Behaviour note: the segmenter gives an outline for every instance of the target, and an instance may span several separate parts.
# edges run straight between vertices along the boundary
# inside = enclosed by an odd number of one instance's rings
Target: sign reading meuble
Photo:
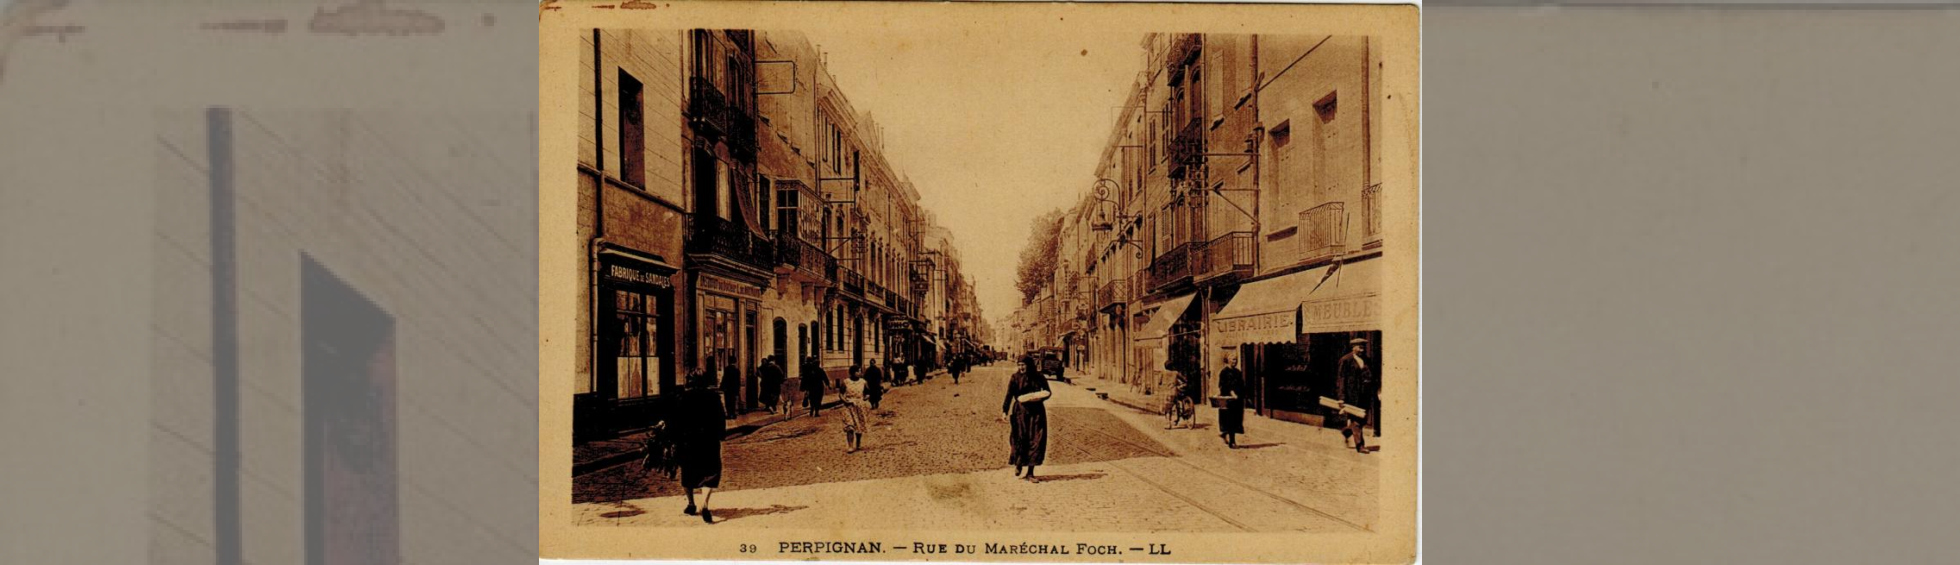
[[[1302,306],[1302,333],[1311,333],[1349,331],[1360,331],[1380,329],[1380,294],[1371,294],[1305,302]]]

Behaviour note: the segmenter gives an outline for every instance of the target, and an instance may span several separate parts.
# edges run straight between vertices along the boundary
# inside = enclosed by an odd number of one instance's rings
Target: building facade
[[[733,372],[737,410],[755,409],[760,402],[758,368],[769,358],[779,359],[793,391],[804,378],[842,379],[852,367],[934,364],[944,336],[970,328],[947,307],[923,309],[937,271],[964,281],[944,250],[929,254],[925,241],[935,226],[919,205],[919,192],[883,155],[881,134],[869,114],[855,110],[825,68],[821,49],[794,32],[591,30],[581,47],[579,162],[581,253],[590,260],[582,274],[578,378],[574,426],[580,438],[598,438],[649,425],[660,417],[657,401],[699,370],[721,378]],[[801,359],[816,357],[824,374],[803,375]]]
[[[1088,373],[1155,395],[1182,373],[1203,382],[1206,394],[1216,394],[1215,374],[1231,359],[1247,373],[1250,407],[1270,417],[1309,422],[1321,421],[1320,397],[1332,395],[1335,367],[1358,338],[1371,365],[1380,358],[1381,160],[1379,122],[1369,117],[1380,96],[1381,48],[1366,37],[1151,34],[1140,43],[1147,62],[1134,83],[1081,205],[1065,218],[1060,247],[1077,251],[1082,280],[1057,275],[1056,292],[1089,296],[1081,306],[1088,324],[1067,344],[1084,343]]]

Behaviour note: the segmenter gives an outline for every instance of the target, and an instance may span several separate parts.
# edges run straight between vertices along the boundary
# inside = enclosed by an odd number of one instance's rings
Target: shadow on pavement
[[[1063,475],[1037,475],[1033,482],[1038,483],[1078,480],[1092,480],[1102,478],[1107,474],[1098,472],[1096,473],[1083,473]]]
[[[788,506],[777,504],[763,508],[718,508],[713,510],[717,522],[734,520],[746,517],[788,513],[803,510],[808,506]]]

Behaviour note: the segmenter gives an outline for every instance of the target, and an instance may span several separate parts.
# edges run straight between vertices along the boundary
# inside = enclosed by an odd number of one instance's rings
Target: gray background
[[[1960,83],[1960,15],[1946,9],[1430,7],[1425,14],[1425,561],[1434,563],[1833,562],[1944,562],[1948,533],[1960,519],[1948,402],[1960,391],[1945,353],[1959,342],[1960,224],[1952,190],[1960,122],[1948,105]],[[345,2],[146,4],[78,1],[19,26],[24,0],[9,4],[0,88],[0,446],[0,563],[212,563],[196,532],[171,529],[169,509],[208,509],[211,485],[157,467],[192,448],[157,451],[161,415],[184,416],[193,430],[211,427],[170,377],[203,373],[165,364],[159,333],[196,325],[196,307],[180,312],[164,235],[175,218],[201,218],[164,188],[203,186],[165,165],[163,142],[200,139],[183,118],[216,105],[296,121],[348,119],[398,148],[386,166],[352,167],[364,208],[440,195],[471,211],[454,227],[404,211],[374,213],[444,251],[363,274],[371,287],[392,288],[386,275],[423,282],[371,295],[404,328],[426,328],[445,339],[401,338],[398,368],[402,391],[438,391],[397,405],[404,427],[423,417],[446,429],[399,432],[410,445],[420,433],[467,456],[402,468],[406,482],[489,486],[408,494],[399,501],[405,563],[528,562],[535,553],[535,444],[534,392],[511,386],[518,398],[466,394],[535,371],[534,302],[518,298],[535,280],[535,201],[528,198],[534,141],[536,36],[530,4],[388,3],[391,8],[424,8],[445,20],[441,32],[405,35],[316,33],[308,18]],[[267,427],[247,391],[241,554],[247,562],[296,562],[299,524],[255,484],[291,480],[291,458],[253,459],[293,430]],[[398,257],[415,250],[321,230],[283,235],[313,255]],[[412,308],[465,276],[492,298]],[[240,377],[291,385],[247,342]],[[281,32],[209,32],[201,23],[288,19]],[[276,161],[238,162],[239,170],[345,179]],[[290,139],[337,143],[333,128],[306,126]],[[242,270],[240,285],[290,288]]]

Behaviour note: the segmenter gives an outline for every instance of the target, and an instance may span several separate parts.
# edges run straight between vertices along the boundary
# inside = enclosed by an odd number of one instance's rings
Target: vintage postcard
[[[1403,563],[1416,557],[1418,453],[1418,8],[1398,5],[1167,5],[1163,4],[646,2],[545,2],[540,8],[540,550],[543,558],[615,559],[1240,563]]]

